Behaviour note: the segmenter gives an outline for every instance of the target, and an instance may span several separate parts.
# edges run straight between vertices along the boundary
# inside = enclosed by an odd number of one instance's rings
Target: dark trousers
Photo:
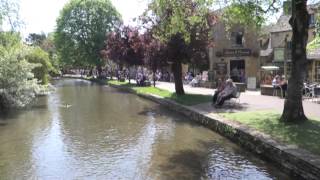
[[[221,98],[219,102],[217,102],[217,105],[222,106],[226,100],[228,100],[234,97],[231,93],[230,95],[224,96]]]
[[[215,104],[217,100],[218,96],[220,92],[219,91],[215,91],[214,96],[213,94],[212,102]]]
[[[287,85],[287,84],[282,84],[281,87],[282,91],[282,95],[284,99],[286,97]]]

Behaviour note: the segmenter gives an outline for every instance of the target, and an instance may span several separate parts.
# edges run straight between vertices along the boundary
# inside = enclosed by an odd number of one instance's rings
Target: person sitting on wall
[[[200,82],[201,78],[200,74],[199,72],[196,76],[196,77],[193,78],[189,84],[193,87],[197,86]]]
[[[226,83],[221,79],[218,79],[217,86],[217,88],[215,92],[214,93],[212,100],[212,104],[215,104],[217,100],[219,93],[221,93],[225,87]]]
[[[237,92],[237,88],[235,84],[233,83],[232,79],[228,79],[226,82],[226,84],[224,88],[219,94],[216,102],[216,106],[218,107],[223,105],[225,101],[230,99],[236,97]]]
[[[140,71],[137,75],[136,80],[138,86],[143,86],[144,80],[144,76]]]

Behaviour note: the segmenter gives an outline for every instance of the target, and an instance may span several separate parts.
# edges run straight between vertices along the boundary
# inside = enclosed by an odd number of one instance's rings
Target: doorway
[[[246,83],[245,82],[245,60],[231,60],[230,63],[230,77],[233,81],[234,82]]]

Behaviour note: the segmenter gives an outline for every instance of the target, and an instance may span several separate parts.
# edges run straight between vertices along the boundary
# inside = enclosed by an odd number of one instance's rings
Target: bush
[[[20,57],[23,57],[23,52],[22,48],[14,47],[5,47],[0,45],[0,110],[15,107],[23,107],[30,103],[40,89],[40,87],[37,82],[33,75],[32,71],[37,65],[29,63],[25,60]]]
[[[48,84],[49,80],[49,72],[53,71],[53,69],[48,53],[43,50],[39,47],[33,47],[35,48],[31,48],[25,57],[28,62],[35,64],[39,64],[41,65],[37,67],[32,70],[32,71],[34,74],[35,78],[37,78],[41,83],[42,84]]]

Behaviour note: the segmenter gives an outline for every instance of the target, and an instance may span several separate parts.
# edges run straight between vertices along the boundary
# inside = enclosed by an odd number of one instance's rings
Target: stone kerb
[[[109,85],[109,86],[135,94],[146,99],[148,99],[182,114],[189,119],[197,122],[215,131],[254,153],[276,164],[277,166],[282,167],[285,172],[292,176],[307,179],[320,179],[320,158],[305,150],[300,149],[280,143],[263,133],[258,132],[242,124],[221,118],[221,117],[209,115],[198,111],[198,110],[182,105],[170,100],[157,96],[149,94],[140,94],[131,89],[124,87],[120,87],[116,85]]]

